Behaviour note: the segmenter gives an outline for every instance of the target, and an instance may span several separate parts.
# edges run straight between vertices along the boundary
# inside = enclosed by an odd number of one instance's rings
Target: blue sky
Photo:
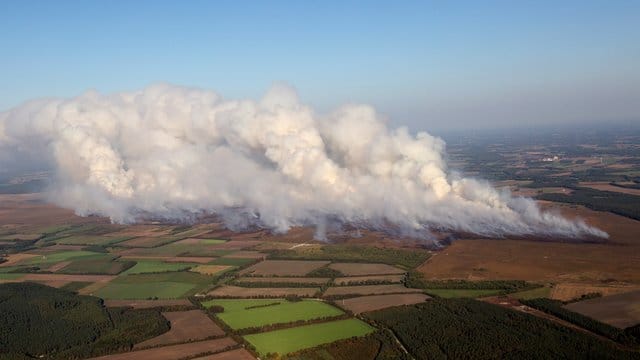
[[[415,130],[496,127],[622,121],[640,122],[640,1],[334,1],[17,1],[1,0],[0,13],[0,110],[5,110],[33,97],[74,96],[90,88],[105,92],[137,89],[157,81],[214,89],[227,97],[258,97],[275,81],[284,81],[297,88],[302,99],[324,112],[344,102],[362,102],[374,105],[395,125],[406,124]]]

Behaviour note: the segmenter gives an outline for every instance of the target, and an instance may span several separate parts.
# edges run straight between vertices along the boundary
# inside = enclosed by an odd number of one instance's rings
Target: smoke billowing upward
[[[231,226],[259,225],[283,232],[296,225],[316,225],[320,234],[328,221],[376,226],[390,224],[414,234],[428,234],[430,229],[445,229],[489,236],[521,235],[608,236],[602,231],[539,209],[533,200],[498,191],[485,182],[459,176],[448,170],[444,157],[445,143],[423,131],[413,136],[405,128],[389,129],[369,105],[346,105],[322,117],[299,101],[294,91],[284,86],[275,86],[259,101],[222,99],[216,92],[158,84],[137,92],[105,95],[90,91],[74,99],[34,101],[0,114],[0,152],[14,156],[1,156],[0,161],[18,156],[43,162],[54,170],[55,178],[50,194],[53,201],[82,215],[95,214],[107,216],[116,222],[133,222],[143,212],[166,218],[179,218],[203,212],[220,214]]]

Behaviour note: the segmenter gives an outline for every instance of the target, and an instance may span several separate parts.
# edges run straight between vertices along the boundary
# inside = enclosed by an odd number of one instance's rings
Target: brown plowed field
[[[336,301],[337,305],[356,314],[383,309],[390,307],[415,304],[423,302],[430,298],[429,295],[413,293],[407,294],[399,294],[379,295],[358,297]]]
[[[236,280],[237,282],[252,283],[290,283],[311,284],[315,284],[320,285],[328,283],[332,279],[328,278],[322,278],[300,277],[241,277]]]
[[[403,279],[405,275],[372,275],[370,276],[362,276],[344,277],[336,278],[334,281],[335,284],[340,285],[345,285],[363,283],[369,281],[382,281],[387,282],[400,283]]]
[[[579,185],[585,187],[592,188],[596,190],[614,192],[622,193],[632,195],[640,196],[640,189],[634,189],[611,185],[607,182],[580,182]]]
[[[473,280],[496,279],[519,279],[531,281],[552,282],[560,283],[565,282],[594,284],[615,281],[640,284],[640,222],[610,213],[593,211],[582,207],[572,207],[543,202],[544,207],[552,207],[560,210],[569,217],[579,217],[609,233],[610,239],[603,243],[578,243],[520,240],[491,240],[483,239],[455,241],[451,246],[437,252],[424,264],[418,268],[428,279],[469,279]]]
[[[190,311],[169,312],[161,313],[165,318],[170,321],[170,330],[163,334],[135,345],[133,350],[143,348],[180,343],[189,341],[200,340],[211,337],[219,337],[225,334],[223,330],[219,327],[201,310],[188,310]]]
[[[332,263],[329,267],[342,273],[347,276],[381,275],[392,274],[404,274],[405,271],[390,265],[385,264],[371,263]]]
[[[24,260],[32,258],[37,256],[39,255],[23,253],[19,253],[17,254],[10,254],[6,257],[6,261],[0,264],[0,267],[12,266]]]
[[[105,300],[104,302],[105,306],[110,307],[130,307],[138,309],[158,307],[169,306],[194,306],[189,300],[185,299],[166,299],[164,300]]]
[[[250,274],[260,276],[303,276],[316,269],[329,264],[329,261],[316,261],[294,260],[265,260],[241,271],[240,274],[245,275]]]
[[[633,326],[640,323],[640,290],[631,292],[587,300],[581,301],[564,306],[571,311],[577,312],[605,323],[621,328]]]
[[[370,295],[379,294],[402,293],[406,293],[421,292],[421,289],[415,289],[407,288],[401,285],[397,284],[390,285],[375,285],[353,286],[348,286],[330,287],[325,291],[324,296],[347,295]]]
[[[93,358],[95,360],[144,360],[148,359],[159,360],[177,360],[209,352],[219,352],[237,345],[235,341],[228,337],[226,338],[174,345],[129,352],[125,353],[109,355]]]
[[[268,297],[283,297],[289,295],[295,295],[303,297],[310,297],[320,290],[319,288],[248,288],[233,286],[222,286],[209,292],[207,295],[225,297],[235,297],[239,298],[246,297],[255,297],[259,296]]]
[[[192,360],[256,360],[247,350],[243,349],[236,349],[229,351],[220,353],[203,357],[199,357]]]

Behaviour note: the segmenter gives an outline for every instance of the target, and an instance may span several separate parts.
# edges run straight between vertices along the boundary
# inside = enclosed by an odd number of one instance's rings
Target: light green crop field
[[[106,299],[144,299],[156,297],[160,299],[172,299],[184,297],[189,292],[196,286],[195,284],[175,282],[154,282],[143,284],[127,284],[111,283],[97,291],[94,295]]]
[[[142,261],[137,261],[136,265],[124,272],[123,275],[139,274],[146,273],[155,273],[166,272],[179,271],[184,270],[197,265],[198,264],[186,263],[170,263],[159,261],[150,261],[144,260]]]
[[[113,255],[88,251],[62,251],[50,254],[42,255],[28,259],[24,264],[29,264],[34,265],[39,264],[54,263],[82,258],[83,260],[87,260],[95,257],[96,259],[100,258],[109,257]]]
[[[497,290],[489,289],[491,290],[475,289],[426,289],[425,292],[429,295],[434,295],[443,298],[474,298],[494,295],[499,294],[502,290]]]
[[[221,244],[227,242],[226,240],[218,239],[201,239],[200,242],[201,244],[212,245],[217,244]]]
[[[321,301],[311,300],[306,300],[295,302],[290,302],[283,299],[262,299],[256,300],[252,299],[248,300],[228,299],[217,299],[203,302],[203,306],[210,307],[214,305],[218,305],[224,307],[225,311],[216,315],[234,330],[267,325],[287,323],[294,322],[300,320],[308,320],[326,317],[340,316],[344,313],[337,308]],[[256,306],[265,305],[265,306],[247,309],[247,307]]]
[[[122,237],[114,237],[83,235],[75,235],[77,236],[72,236],[61,238],[55,241],[55,242],[59,244],[78,245],[109,245],[114,244],[128,240],[134,238],[130,236]]]
[[[208,264],[215,265],[220,265],[239,266],[243,266],[254,262],[257,260],[250,258],[228,258],[221,257],[217,258],[213,261]]]
[[[101,258],[91,258],[87,260],[83,258],[71,262],[70,264],[59,270],[55,273],[74,274],[102,274],[115,275],[120,273],[130,265],[125,262],[114,261],[114,257],[104,254],[108,256]]]
[[[551,287],[541,287],[530,290],[509,294],[509,298],[510,297],[521,300],[527,300],[537,298],[544,298],[549,297],[551,292]]]
[[[162,299],[171,299],[187,297],[204,288],[210,285],[214,278],[196,273],[186,272],[169,272],[165,273],[123,275],[118,277],[110,282],[104,287],[96,291],[93,295],[107,299],[144,299],[156,297]]]
[[[243,337],[255,347],[258,352],[263,356],[268,353],[274,353],[285,354],[355,336],[364,336],[376,330],[366,323],[356,319],[349,319],[315,324],[249,335]]]
[[[24,276],[26,274],[10,273],[0,273],[0,280],[15,280],[20,278]]]

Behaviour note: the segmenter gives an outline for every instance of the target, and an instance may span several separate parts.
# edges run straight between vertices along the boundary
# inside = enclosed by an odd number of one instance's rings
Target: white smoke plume
[[[532,200],[497,191],[486,182],[461,177],[448,170],[444,157],[445,142],[423,131],[412,137],[406,128],[389,129],[372,108],[365,105],[346,105],[323,117],[299,101],[295,91],[285,86],[275,86],[259,101],[224,99],[215,92],[167,85],[155,85],[135,92],[104,95],[91,91],[73,99],[33,101],[0,114],[0,150],[30,155],[54,169],[55,179],[50,195],[55,202],[82,215],[94,214],[108,216],[115,222],[134,222],[142,212],[165,218],[181,218],[196,213],[217,213],[233,225],[253,224],[284,232],[295,225],[314,225],[322,230],[328,221],[375,226],[389,224],[415,234],[441,229],[491,236],[522,235],[594,236],[607,237],[606,233],[578,221],[570,221],[555,214],[541,211]]]

